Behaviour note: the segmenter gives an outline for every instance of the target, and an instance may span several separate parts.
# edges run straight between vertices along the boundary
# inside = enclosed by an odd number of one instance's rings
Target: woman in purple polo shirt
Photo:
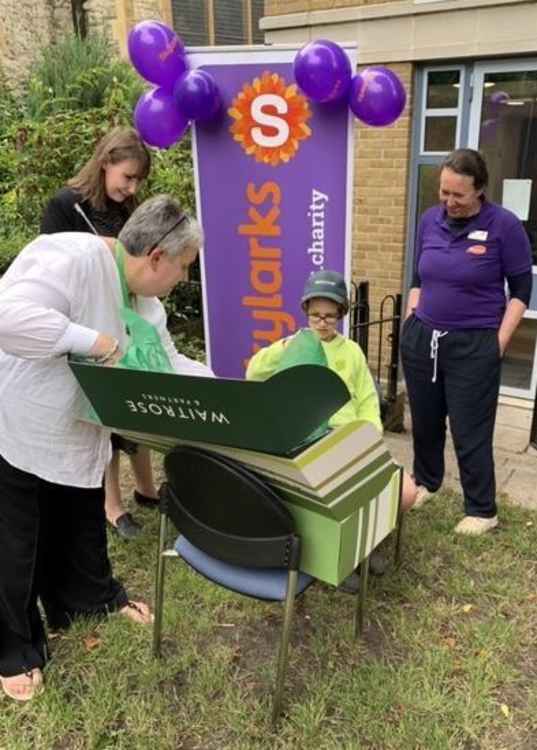
[[[416,268],[409,296],[401,343],[402,360],[413,422],[414,476],[420,488],[417,505],[440,487],[443,479],[446,420],[448,415],[464,494],[465,516],[454,529],[459,534],[480,535],[498,526],[492,441],[499,389],[501,362],[505,350],[529,303],[532,280],[530,243],[522,224],[513,213],[485,198],[488,174],[484,158],[472,149],[458,149],[450,154],[443,163],[440,175],[439,204],[424,213],[419,226],[416,248]],[[509,291],[508,300],[505,293],[506,281]]]

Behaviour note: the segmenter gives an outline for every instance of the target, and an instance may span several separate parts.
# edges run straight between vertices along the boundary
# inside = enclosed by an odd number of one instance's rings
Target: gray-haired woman
[[[0,282],[0,683],[5,693],[16,700],[29,700],[42,686],[42,669],[47,659],[46,635],[36,603],[40,597],[51,630],[68,626],[77,615],[104,615],[116,610],[141,623],[152,620],[146,604],[131,602],[121,584],[113,578],[107,552],[104,504],[103,474],[110,457],[110,431],[77,419],[81,391],[66,362],[69,354],[90,356],[107,366],[115,364],[127,345],[127,336],[119,314],[123,296],[115,256],[116,242],[80,232],[42,235],[24,248]],[[158,196],[142,204],[132,215],[118,237],[124,252],[124,276],[136,311],[155,326],[175,371],[191,375],[212,375],[207,367],[178,354],[167,331],[165,310],[157,298],[165,295],[184,277],[200,246],[201,231],[196,221],[186,216],[177,202],[167,196]]]

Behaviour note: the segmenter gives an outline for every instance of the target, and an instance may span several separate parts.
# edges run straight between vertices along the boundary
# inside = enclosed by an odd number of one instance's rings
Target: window
[[[201,2],[199,0],[172,0],[172,12],[174,29],[187,46],[204,46],[209,44],[209,31],[207,7],[207,1]]]
[[[260,28],[259,23],[264,14],[264,0],[252,0],[251,4],[252,10],[252,42],[255,44],[264,44],[264,35]]]
[[[245,20],[245,3],[241,0],[213,0],[215,36],[215,45],[225,45],[242,44],[247,43],[248,39],[246,28]]]
[[[502,205],[505,180],[528,180],[530,187],[530,200],[526,212],[522,211],[519,216],[524,224],[532,246],[533,264],[537,266],[537,191],[534,186],[537,169],[537,69],[530,69],[528,63],[528,69],[483,71],[483,92],[479,122],[478,145],[487,162],[489,177],[488,198]]]
[[[445,154],[457,147],[460,139],[460,119],[462,96],[463,72],[461,68],[441,68],[425,70],[425,83],[423,93],[423,112],[421,126],[420,153],[425,154]]]
[[[174,28],[187,46],[224,45],[234,45],[258,43],[264,43],[263,33],[259,29],[259,22],[264,14],[264,0],[172,0],[172,11]]]

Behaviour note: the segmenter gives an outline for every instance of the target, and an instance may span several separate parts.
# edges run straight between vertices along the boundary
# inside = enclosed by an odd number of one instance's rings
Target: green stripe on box
[[[284,501],[297,505],[328,518],[336,520],[333,513],[325,506],[317,501],[305,496],[298,492],[287,489],[273,482],[270,482],[270,486],[280,492]]]
[[[373,530],[373,546],[376,546],[378,522],[379,508],[380,504],[379,497],[378,494],[374,502],[374,507]]]
[[[356,511],[340,522],[341,534],[341,542],[338,572],[338,584],[340,583],[355,570],[356,566],[357,549],[359,548],[360,536],[362,532],[360,526],[360,511]]]
[[[267,478],[270,484],[288,497],[290,502],[297,502],[301,505],[313,505],[318,513],[341,520],[357,509],[368,503],[388,485],[393,471],[393,465],[391,461],[374,477],[369,473],[365,476],[354,477],[344,484],[344,491],[340,488],[338,495],[334,495],[331,503],[327,506],[325,499],[317,497],[298,487],[278,478]]]
[[[319,487],[313,487],[295,478],[283,477],[277,471],[277,466],[290,470],[297,470],[301,460],[285,459],[263,455],[261,463],[265,464],[270,461],[272,465],[270,469],[265,466],[259,466],[255,460],[256,452],[249,453],[240,449],[226,449],[221,451],[225,455],[230,456],[268,477],[285,483],[302,487],[304,492],[309,493],[312,489],[317,490],[335,481],[343,474],[350,471],[353,466],[359,463],[380,445],[382,441],[378,441],[375,445],[371,446],[333,474],[324,478]],[[169,449],[180,442],[174,439],[168,440],[144,434],[125,433],[155,450],[164,451]],[[358,476],[363,477],[377,469],[380,458],[371,463],[361,469]],[[332,490],[326,501],[331,502],[341,490],[339,486]],[[337,432],[338,440],[330,440],[332,444],[340,442],[341,433],[345,432],[345,428],[340,428]],[[202,447],[206,447],[212,451],[219,448],[212,445],[198,444]],[[345,492],[345,486],[352,482],[353,476],[342,485]],[[357,423],[351,423],[352,428],[356,428]]]
[[[321,456],[348,436],[360,426],[368,423],[361,421],[353,421],[335,430],[306,450],[293,460],[301,469],[315,461]]]
[[[383,445],[382,439],[378,441],[378,442],[368,447],[368,449],[354,457],[330,476],[328,476],[321,482],[314,487],[320,491],[323,487],[332,482],[344,473],[348,471],[351,467],[361,462],[369,455]]]
[[[286,506],[293,517],[301,539],[301,550],[300,569],[304,572],[330,584],[336,585],[340,582],[339,571],[339,563],[342,545],[340,522],[322,516],[316,512],[285,502]]]
[[[291,479],[287,476],[283,476],[265,467],[256,466],[253,462],[247,462],[246,465],[266,477],[272,482],[277,482],[282,485],[293,489],[297,488],[304,494],[313,498],[325,504],[331,505],[335,501],[351,487],[358,483],[366,481],[367,477],[375,473],[384,464],[388,463],[393,467],[393,461],[388,451],[386,451],[371,462],[362,467],[358,472],[353,474],[325,495],[321,496],[317,489],[305,484],[301,481],[296,479]]]
[[[371,462],[363,467],[321,498],[324,503],[330,505],[342,495],[351,487],[358,483],[365,482],[383,466],[394,466],[390,454],[386,451]]]
[[[259,466],[253,461],[242,461],[248,468],[252,469],[266,478],[271,482],[290,488],[292,490],[299,490],[302,494],[325,504],[331,504],[355,484],[360,482],[364,482],[371,474],[375,473],[383,463],[393,465],[391,457],[387,450],[372,462],[362,467],[359,471],[348,478],[341,484],[336,487],[323,497],[313,488],[302,481],[282,475],[264,466]],[[349,467],[346,468],[348,473]]]
[[[351,512],[357,507],[361,507],[385,489],[389,482],[393,471],[390,465],[384,467],[375,475],[368,478],[365,483],[357,482],[328,506],[335,517],[343,518]]]
[[[367,542],[370,519],[370,505],[368,504],[360,510],[361,520],[359,552],[357,564],[360,564],[364,559],[367,554]]]
[[[397,476],[392,477],[391,486],[392,495],[391,500],[391,508],[392,512],[391,521],[391,527],[394,528],[397,524],[397,518],[399,506],[399,494],[401,491],[402,473],[399,467],[396,473]]]

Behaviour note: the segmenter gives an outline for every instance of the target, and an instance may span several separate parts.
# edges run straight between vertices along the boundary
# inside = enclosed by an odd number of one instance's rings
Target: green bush
[[[109,88],[111,83],[118,83],[132,108],[143,89],[143,83],[134,73],[130,67],[115,57],[107,37],[95,35],[83,39],[73,34],[63,38],[60,42],[43,49],[31,70],[24,99],[24,105],[29,117],[35,120],[43,120],[55,113],[69,111],[85,111],[108,106]]]
[[[38,233],[41,214],[47,201],[87,160],[99,138],[113,126],[132,124],[132,107],[145,86],[129,64],[113,58],[107,41],[95,36],[84,40],[74,37],[67,38],[60,43],[44,50],[32,71],[24,94],[17,100],[3,84],[0,93],[0,274],[21,248]],[[194,211],[194,196],[190,140],[186,138],[170,150],[153,152],[153,169],[140,195],[141,199],[159,192],[169,192],[176,196],[187,210]],[[185,308],[190,319],[200,316],[199,288],[191,289],[183,285],[166,301],[171,323],[177,323],[176,313]]]

